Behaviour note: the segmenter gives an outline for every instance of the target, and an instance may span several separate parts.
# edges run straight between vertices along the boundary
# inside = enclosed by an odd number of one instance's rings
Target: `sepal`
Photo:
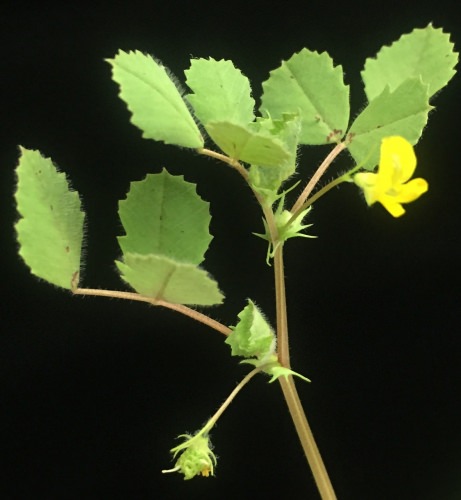
[[[277,209],[274,214],[275,222],[278,233],[278,238],[276,242],[273,242],[266,219],[263,220],[265,231],[264,233],[253,233],[254,235],[266,240],[269,242],[266,261],[269,265],[269,259],[273,258],[278,247],[287,240],[295,237],[316,238],[316,236],[303,233],[304,230],[312,226],[312,224],[303,224],[303,220],[308,214],[312,208],[311,206],[302,211],[291,221],[293,214],[292,212],[283,208],[284,202],[286,192],[281,195]]]
[[[276,355],[272,353],[272,355],[262,360],[258,359],[254,359],[242,360],[239,364],[248,364],[252,365],[256,367],[261,367],[263,372],[271,376],[269,383],[273,382],[282,376],[286,377],[290,376],[295,376],[307,382],[311,382],[311,380],[304,376],[294,371],[289,368],[283,367],[279,362]]]
[[[216,455],[212,452],[212,448],[208,434],[199,432],[192,436],[188,434],[179,435],[180,438],[185,438],[184,442],[170,450],[174,459],[180,453],[173,469],[163,470],[162,473],[179,472],[184,475],[184,480],[188,480],[198,475],[206,477],[214,475],[214,468],[217,463]]]

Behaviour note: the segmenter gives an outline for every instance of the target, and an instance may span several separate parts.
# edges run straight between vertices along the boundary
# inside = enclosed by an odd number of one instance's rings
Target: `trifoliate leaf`
[[[28,150],[21,147],[21,157],[17,168],[18,186],[15,194],[17,205],[21,218],[15,226],[20,247],[19,253],[33,274],[55,285],[68,289],[77,285],[83,237],[84,214],[81,209],[81,203],[77,192],[71,190],[64,174],[59,172],[50,159],[42,156],[38,151]]]
[[[112,78],[120,87],[120,97],[127,105],[132,114],[132,123],[143,131],[143,137],[161,141],[171,144],[192,148],[201,148],[204,143],[198,128],[171,76],[161,63],[150,56],[137,51],[124,52],[120,50],[114,59],[107,59],[112,67]]]
[[[349,118],[349,88],[343,83],[343,74],[341,66],[333,67],[333,61],[327,53],[313,52],[303,48],[299,53],[294,54],[288,61],[283,61],[279,68],[271,71],[269,79],[263,83],[263,90],[261,110],[267,113],[273,118],[280,118],[283,113],[299,113],[302,123],[300,139],[300,144],[325,144],[339,141],[346,132]]]
[[[277,166],[290,159],[290,152],[282,141],[275,136],[265,131],[254,131],[248,126],[246,127],[228,122],[210,122],[205,127],[213,141],[231,158],[240,161],[253,164],[272,166]]]
[[[119,202],[119,213],[126,235],[118,238],[123,253],[152,254],[162,255],[181,262],[200,264],[212,238],[208,230],[211,218],[209,211],[209,203],[201,199],[196,192],[195,185],[185,181],[183,177],[170,175],[165,169],[160,174],[148,174],[144,180],[131,183],[131,187],[126,199]]]
[[[117,266],[122,274],[122,278],[135,290],[142,295],[171,303],[208,306],[222,303],[223,297],[216,282],[203,270],[192,264],[178,262],[163,256],[150,254],[146,255],[127,253],[124,257],[124,262],[115,261]]]
[[[186,83],[192,89],[194,93],[187,96],[187,99],[193,107],[195,114],[204,125],[212,121],[218,122],[227,121],[235,124],[246,125],[254,120],[254,101],[251,96],[251,91],[249,81],[239,70],[235,68],[232,62],[227,60],[217,60],[211,59],[193,59],[189,70],[185,72],[187,78]]]
[[[232,356],[237,356],[263,358],[275,351],[275,335],[271,327],[265,319],[257,306],[249,299],[248,304],[241,312],[238,316],[240,320],[236,326],[232,328],[232,332],[227,338],[225,342],[231,346]]]
[[[418,79],[408,79],[392,92],[386,87],[382,93],[372,101],[368,105],[356,119],[350,129],[348,135],[351,141],[348,148],[356,162],[366,169],[372,169],[378,164],[381,140],[388,136],[401,136],[405,138],[412,144],[416,144],[422,133],[423,129],[427,122],[429,112],[432,108],[429,103],[427,86]]]
[[[365,90],[368,100],[371,101],[380,95],[387,86],[391,93],[398,88],[404,81],[410,78],[421,78],[423,82],[428,85],[428,93],[429,97],[445,86],[455,73],[454,68],[458,60],[458,54],[453,50],[454,44],[450,42],[449,35],[429,24],[426,28],[413,30],[410,34],[406,34],[390,46],[383,47],[374,58],[366,60],[365,67],[361,74],[365,85]]]

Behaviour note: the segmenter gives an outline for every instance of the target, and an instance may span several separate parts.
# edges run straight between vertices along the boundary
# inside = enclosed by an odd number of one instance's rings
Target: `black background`
[[[364,3],[296,2],[152,2],[77,3],[11,2],[0,10],[0,174],[1,237],[0,432],[4,465],[0,467],[0,498],[146,498],[181,499],[256,498],[311,499],[319,498],[279,390],[261,376],[245,389],[221,419],[212,436],[219,462],[215,477],[184,482],[179,475],[162,476],[160,470],[171,466],[169,451],[176,435],[200,428],[247,371],[231,357],[221,335],[172,312],[117,300],[75,297],[32,277],[18,256],[13,225],[17,218],[13,198],[19,144],[52,157],[80,193],[88,216],[83,286],[125,290],[112,262],[119,256],[115,236],[121,234],[116,202],[125,196],[130,183],[164,167],[198,185],[198,192],[211,203],[213,240],[205,265],[229,298],[222,307],[212,309],[210,315],[229,325],[251,296],[274,321],[272,272],[264,263],[266,247],[250,233],[261,230],[261,214],[239,177],[224,166],[185,150],[141,139],[117,93],[106,61],[120,49],[138,49],[158,56],[182,82],[191,57],[230,58],[251,80],[256,100],[260,95],[260,84],[279,63],[303,47],[328,52],[345,70],[354,117],[365,103],[360,74],[365,58],[414,28],[432,23],[450,32],[459,52],[461,44],[460,20],[450,1]],[[460,82],[458,75],[435,100],[429,124],[417,149],[419,175],[427,179],[431,189],[397,221],[378,206],[368,209],[355,186],[345,185],[317,203],[311,215],[315,240],[294,240],[285,253],[292,363],[313,382],[298,385],[308,416],[339,499],[461,499],[461,455],[459,274]],[[329,149],[304,148],[299,170],[306,179]],[[343,154],[331,172],[347,168],[351,161]]]

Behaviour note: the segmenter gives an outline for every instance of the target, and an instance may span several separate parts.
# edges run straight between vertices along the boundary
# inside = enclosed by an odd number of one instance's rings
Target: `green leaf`
[[[398,88],[404,81],[410,78],[417,78],[421,77],[423,82],[429,86],[429,97],[445,86],[455,73],[454,67],[458,60],[458,54],[453,50],[454,44],[449,41],[449,34],[445,34],[442,29],[433,28],[430,23],[426,28],[413,30],[410,34],[404,35],[390,46],[384,47],[379,51],[376,58],[366,60],[365,67],[361,74],[365,85],[365,91],[369,101],[373,100],[381,94],[387,86],[391,92]]]
[[[163,256],[151,254],[143,255],[128,252],[124,257],[124,262],[115,261],[117,266],[122,274],[122,278],[135,290],[142,295],[171,303],[208,306],[222,303],[224,297],[219,290],[216,282],[203,270],[192,264],[178,262]]]
[[[387,136],[399,135],[404,137],[412,144],[416,144],[422,133],[423,129],[427,122],[429,112],[432,108],[429,104],[428,87],[418,79],[408,79],[392,92],[386,87],[380,96],[371,101],[354,122],[348,134],[351,141],[348,148],[356,163],[367,169],[372,169],[378,164],[381,139]]]
[[[236,160],[254,164],[260,164],[270,166],[278,166],[290,158],[290,153],[281,140],[264,131],[259,132],[251,130],[249,126],[246,127],[228,122],[211,122],[206,125],[206,129],[213,141],[230,157]]]
[[[194,184],[185,181],[183,176],[173,176],[164,169],[160,174],[148,174],[144,180],[131,183],[131,187],[126,199],[119,202],[119,213],[126,235],[118,238],[123,253],[152,254],[162,255],[178,261],[198,264],[202,262],[206,251],[212,238],[208,230],[211,218],[209,211],[209,203],[201,199],[196,192]]]
[[[187,78],[186,83],[195,92],[186,97],[191,104],[198,119],[205,125],[211,121],[228,121],[235,124],[246,125],[254,120],[254,101],[251,96],[251,88],[248,80],[239,70],[235,68],[232,62],[227,60],[217,60],[211,59],[192,59],[190,69],[185,72]]]
[[[204,305],[214,305],[222,302],[223,298],[215,281],[210,278],[205,271],[196,266],[202,261],[212,237],[207,230],[210,222],[209,204],[201,199],[196,193],[194,185],[185,181],[182,176],[172,176],[165,169],[159,174],[150,174],[143,181],[133,182],[126,199],[120,202],[119,214],[127,236],[118,237],[123,253],[123,262],[116,262],[124,280],[140,294],[174,303]]]
[[[16,224],[17,235],[20,246],[19,253],[33,274],[53,284],[70,290],[77,284],[83,238],[84,214],[81,210],[81,203],[77,192],[71,191],[64,173],[60,173],[49,158],[45,158],[38,152],[20,147],[21,155],[17,169],[18,185],[15,195],[18,211],[22,217]]]
[[[301,127],[301,123],[298,115],[284,114],[281,120],[275,120],[268,118],[258,118],[255,124],[260,130],[264,130],[282,140],[289,155],[287,159],[275,165],[251,165],[249,172],[249,180],[251,185],[266,201],[271,206],[278,197],[278,191],[282,184],[286,180],[295,172],[296,168],[297,149]]]
[[[271,71],[269,79],[263,83],[263,90],[261,110],[267,112],[271,118],[280,118],[283,113],[299,113],[302,121],[302,129],[300,139],[300,144],[323,144],[339,141],[346,131],[349,118],[349,88],[343,83],[343,74],[341,66],[333,67],[333,61],[327,53],[313,52],[303,48],[299,53],[294,54],[288,61],[283,61],[278,69]]]
[[[120,85],[120,97],[127,105],[132,114],[132,123],[142,130],[143,137],[161,141],[171,144],[192,148],[198,148],[203,147],[203,139],[195,122],[174,82],[174,78],[160,62],[155,60],[150,56],[137,51],[127,53],[120,50],[114,59],[108,60],[112,67],[113,80]]]
[[[225,342],[231,346],[232,355],[236,356],[264,358],[275,351],[275,335],[272,329],[258,308],[252,301],[248,299],[248,304],[241,312],[238,316],[240,320],[236,326],[232,328],[232,332],[227,338]]]

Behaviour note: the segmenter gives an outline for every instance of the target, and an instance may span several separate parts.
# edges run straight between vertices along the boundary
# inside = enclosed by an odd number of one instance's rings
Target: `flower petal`
[[[355,174],[353,180],[356,185],[363,189],[366,201],[368,205],[370,205],[377,201],[378,195],[376,185],[378,176],[374,173],[366,172],[362,172]]]
[[[412,146],[407,140],[400,136],[391,136],[382,139],[380,154],[380,161],[378,174],[380,178],[380,184],[386,191],[391,186],[398,184],[405,183],[414,173],[416,166],[416,157]]]
[[[396,201],[400,203],[406,203],[411,202],[419,198],[423,194],[428,191],[428,184],[426,180],[421,178],[416,178],[401,186],[401,189],[399,193],[396,197]]]
[[[394,217],[399,217],[403,215],[405,211],[401,204],[397,201],[394,196],[383,195],[385,196],[380,197],[379,201],[390,214]]]

